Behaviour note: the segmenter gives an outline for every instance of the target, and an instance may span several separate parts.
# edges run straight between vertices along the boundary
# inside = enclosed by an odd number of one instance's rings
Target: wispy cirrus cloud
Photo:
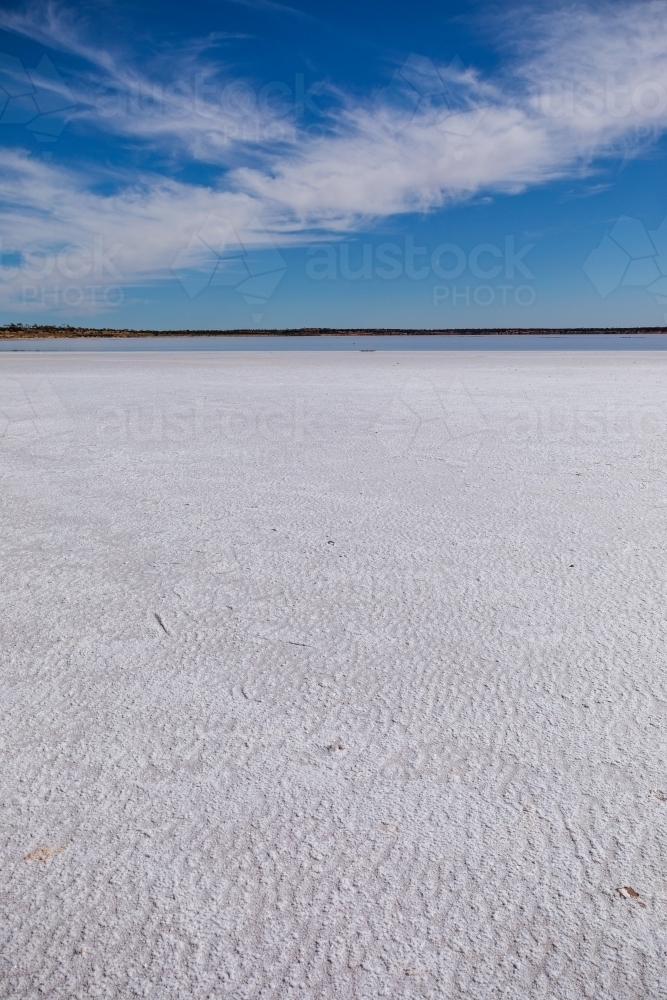
[[[226,2],[261,10],[269,11],[280,14],[286,14],[300,18],[314,21],[318,19],[308,13],[288,5],[281,3],[276,0],[226,0]]]
[[[273,161],[270,169],[240,167],[233,178],[255,196],[288,204],[304,226],[320,221],[345,230],[373,217],[412,211],[426,211],[485,192],[518,192],[554,179],[591,174],[600,158],[640,154],[647,132],[657,135],[667,128],[667,24],[662,3],[631,3],[615,8],[562,11],[523,18],[524,34],[506,39],[510,56],[504,73],[489,81],[470,70],[440,71],[446,94],[453,95],[449,115],[433,100],[423,100],[405,128],[391,127],[401,111],[388,101],[347,101],[338,113],[336,132],[319,143],[302,143]]]
[[[52,5],[22,14],[0,12],[0,26],[79,57],[87,65],[68,81],[79,105],[76,127],[116,137],[179,162],[205,164],[218,173],[208,185],[175,181],[152,170],[113,174],[114,195],[99,195],[100,168],[70,169],[39,163],[26,154],[15,153],[0,166],[0,193],[3,227],[9,238],[18,230],[34,239],[75,241],[79,232],[103,232],[123,244],[127,271],[142,280],[163,275],[174,253],[211,213],[232,219],[241,228],[258,215],[277,241],[287,244],[314,232],[346,233],[401,213],[424,212],[486,193],[521,191],[557,178],[591,175],[603,157],[637,155],[647,127],[658,133],[667,128],[667,29],[663,4],[651,0],[601,8],[573,8],[570,13],[526,13],[519,32],[505,32],[502,69],[490,78],[453,60],[439,65],[416,56],[408,58],[392,80],[363,97],[330,85],[298,94],[294,81],[257,82],[235,75],[233,66],[206,39],[141,66],[129,51],[110,51],[92,43],[72,13]]]
[[[118,70],[112,53],[92,43],[89,38],[86,21],[72,9],[50,1],[46,3],[35,2],[29,4],[23,9],[0,10],[0,29],[42,44],[47,48],[77,56],[88,62],[113,74]]]

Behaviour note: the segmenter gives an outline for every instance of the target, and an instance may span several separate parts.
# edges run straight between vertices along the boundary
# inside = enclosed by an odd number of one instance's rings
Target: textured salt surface
[[[0,366],[2,745],[1,801],[0,996],[7,997],[293,998],[651,998],[667,996],[667,825],[665,613],[667,486],[667,356],[663,354],[377,354],[5,355]]]

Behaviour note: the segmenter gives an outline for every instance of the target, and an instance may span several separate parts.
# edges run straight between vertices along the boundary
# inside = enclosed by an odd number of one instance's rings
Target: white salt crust
[[[667,997],[667,772],[664,759],[667,700],[667,354],[350,353],[3,355],[0,359],[0,627],[1,673],[0,996],[8,998],[346,998],[601,998],[619,1000]]]

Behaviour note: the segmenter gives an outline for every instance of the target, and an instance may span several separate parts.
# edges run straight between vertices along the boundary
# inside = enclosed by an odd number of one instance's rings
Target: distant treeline
[[[146,330],[97,328],[66,326],[26,325],[17,323],[0,328],[0,339],[111,338],[146,337],[187,337],[211,336],[220,337],[249,336],[384,336],[416,336],[442,335],[457,336],[512,335],[641,334],[667,334],[667,327],[617,328],[472,328],[426,329],[369,328],[365,329],[331,328],[204,330]]]

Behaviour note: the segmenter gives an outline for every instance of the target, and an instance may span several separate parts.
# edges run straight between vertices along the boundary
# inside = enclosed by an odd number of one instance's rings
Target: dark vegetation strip
[[[49,326],[12,324],[0,329],[0,340],[80,338],[194,337],[211,336],[221,337],[250,336],[257,337],[278,336],[282,337],[325,336],[429,336],[542,335],[667,334],[667,327],[613,328],[461,328],[442,329],[330,328],[203,330],[148,330],[93,328],[66,326]]]

